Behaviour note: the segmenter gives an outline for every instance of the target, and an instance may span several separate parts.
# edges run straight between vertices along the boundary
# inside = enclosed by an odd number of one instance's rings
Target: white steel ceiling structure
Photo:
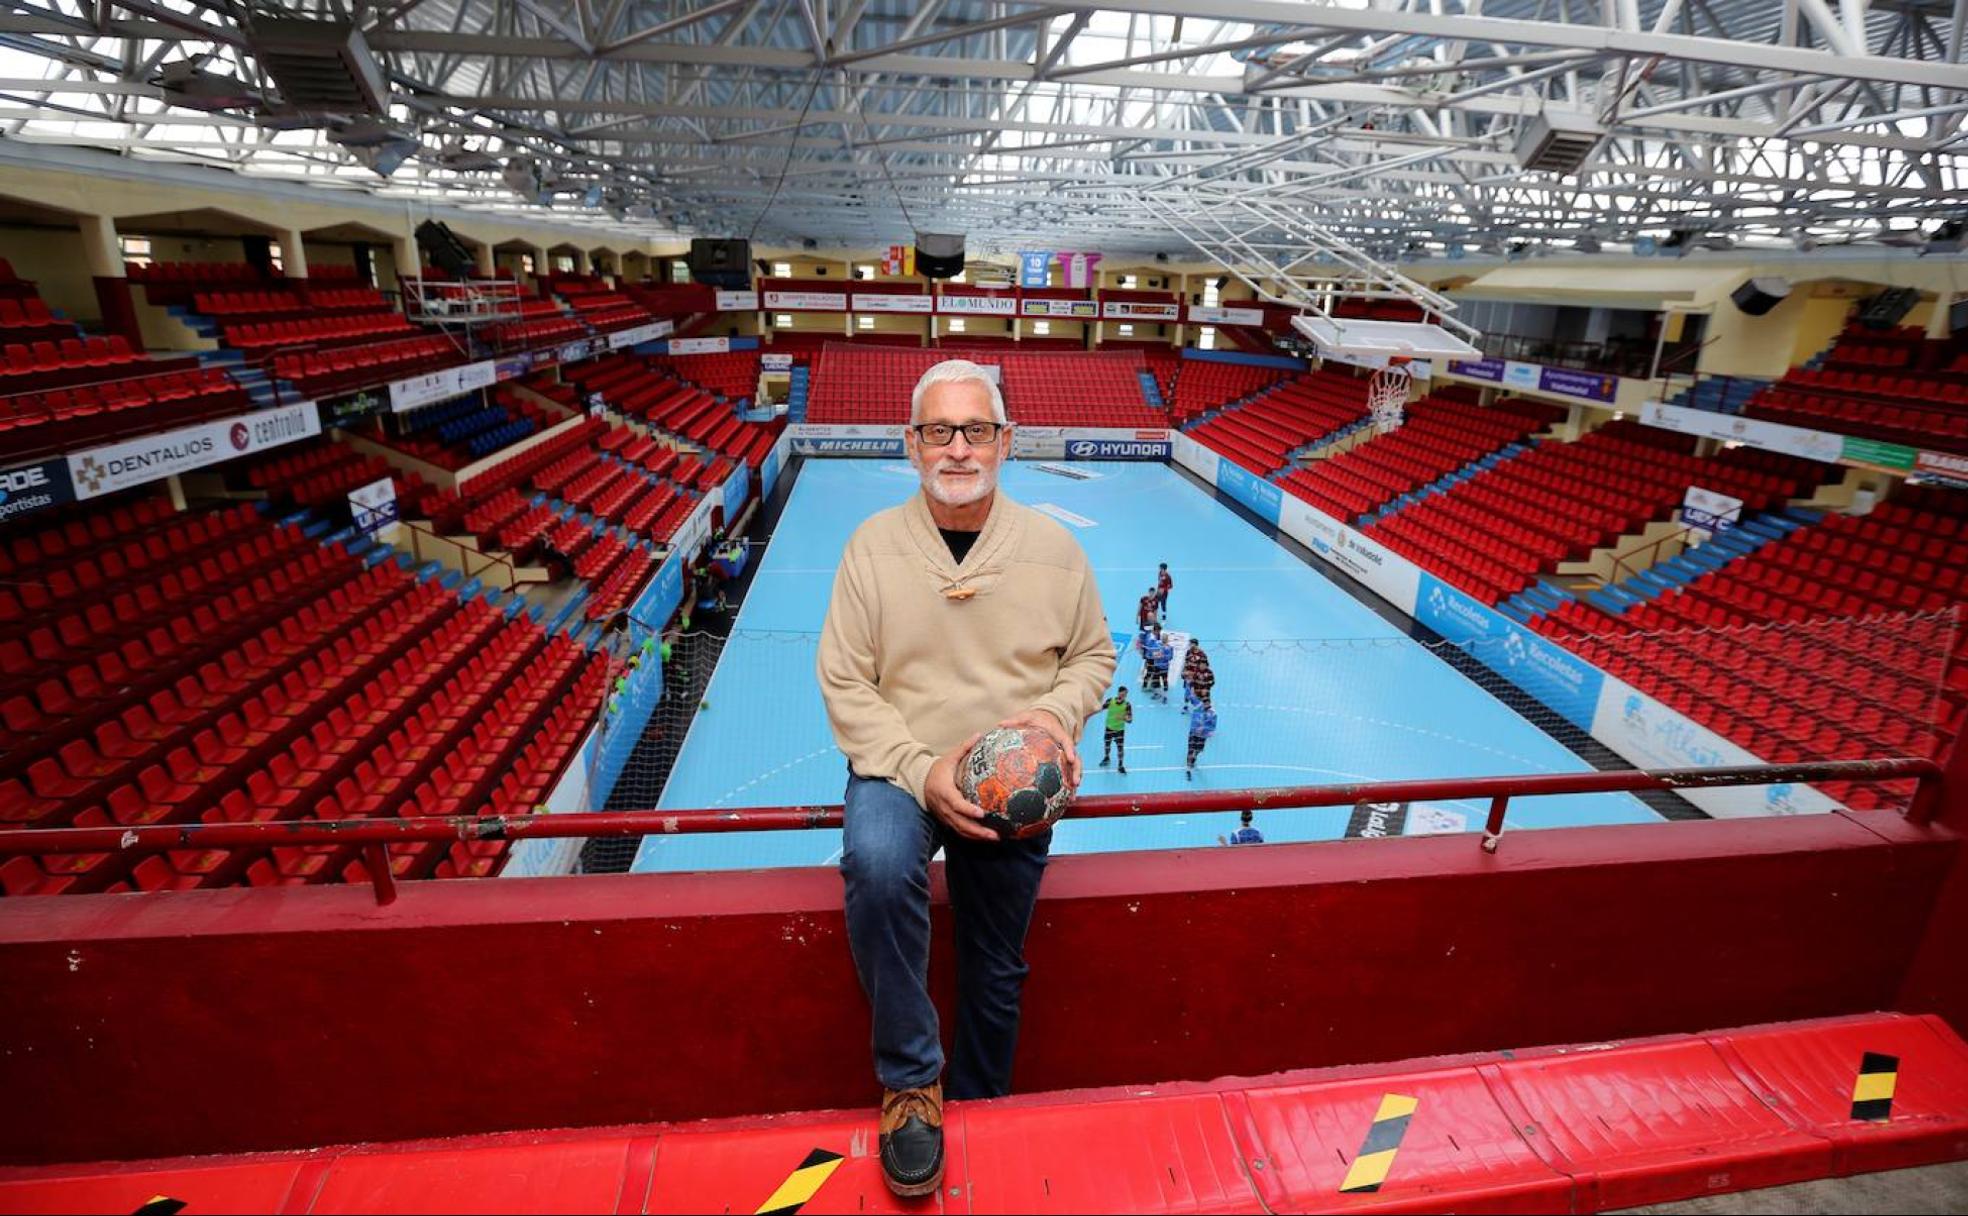
[[[1830,243],[1922,244],[1937,225],[1968,212],[1968,0],[1137,0],[1123,4],[942,0],[0,0],[0,132],[7,140],[86,145],[395,198],[513,211],[536,209],[659,238],[682,234],[863,246],[907,240],[912,230],[968,233],[973,251],[1079,245],[1121,253],[1181,252],[1230,217],[1251,250],[1294,245],[1294,226],[1330,234],[1380,257],[1603,247],[1645,238],[1788,247]],[[383,86],[371,113],[296,113],[266,59],[269,22],[298,17],[353,24]],[[1553,125],[1576,133],[1569,162],[1527,165],[1526,141]],[[532,175],[525,199],[511,187],[514,158]]]

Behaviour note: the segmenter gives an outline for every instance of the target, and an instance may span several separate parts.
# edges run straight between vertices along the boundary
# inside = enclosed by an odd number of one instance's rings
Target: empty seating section
[[[445,336],[433,335],[320,350],[277,354],[272,363],[274,377],[289,382],[304,395],[315,397],[341,393],[412,376],[467,361],[470,357]]]
[[[31,286],[14,281],[15,286],[26,287],[31,294],[0,296],[0,341],[10,344],[75,336],[76,328],[73,322],[55,315]]]
[[[619,426],[598,436],[599,448],[575,451],[536,472],[533,486],[560,499],[599,523],[618,525],[657,543],[667,544],[705,491],[728,477],[732,465],[722,459],[707,466],[694,458],[679,457],[676,449],[645,447],[650,442]],[[577,555],[551,534],[548,538],[564,558]],[[530,527],[519,539],[529,542],[541,539]],[[626,454],[632,450],[642,454],[639,460]],[[656,450],[667,454],[657,459]]]
[[[1188,430],[1189,436],[1257,474],[1266,474],[1288,463],[1290,453],[1315,441],[1327,439],[1363,422],[1366,416],[1366,382],[1341,372],[1324,370],[1298,375]]]
[[[468,603],[392,560],[366,564],[337,545],[324,546],[248,506],[180,515],[158,498],[89,511],[0,547],[8,585],[0,590],[0,828],[319,819],[408,814],[528,813],[544,796],[586,730],[607,679],[607,659],[478,599]],[[263,850],[183,850],[132,859],[119,853],[16,858],[0,870],[7,895],[337,881],[361,876],[352,847]],[[501,848],[436,844],[393,849],[392,868],[403,877],[482,875],[497,869]]]
[[[1812,366],[1799,367],[1752,395],[1743,409],[1748,415],[1807,428],[1859,434],[1911,446],[1968,454],[1968,348],[1962,339],[1928,341],[1919,330],[1875,331],[1851,328]]]
[[[38,340],[30,343],[10,342],[4,347],[5,361],[0,367],[0,387],[17,380],[29,386],[35,377],[77,369],[108,369],[141,362],[146,358],[141,352],[133,351],[122,334],[105,337],[67,337],[56,340]]]
[[[484,339],[498,350],[513,350],[568,341],[587,336],[589,331],[581,321],[562,315],[554,315],[536,319],[502,322],[483,328]]]
[[[36,451],[80,447],[119,434],[163,429],[202,418],[241,412],[251,404],[244,390],[221,370],[193,368],[22,393],[0,399],[0,443],[11,450]]]
[[[1968,700],[1968,639],[1946,623],[1922,626],[1899,614],[1941,612],[1968,600],[1968,577],[1959,558],[1968,537],[1968,504],[1944,491],[1881,505],[1866,517],[1831,514],[1616,616],[1575,600],[1532,626],[1767,760],[1778,762],[1907,754],[1941,755],[1945,741],[1958,734]],[[1905,792],[1862,783],[1831,783],[1825,791],[1861,809],[1904,804]]]
[[[760,356],[757,350],[654,356],[649,361],[650,367],[666,371],[674,377],[729,401],[750,400],[756,396],[760,377]]]
[[[125,262],[126,276],[132,283],[144,285],[195,284],[206,290],[227,286],[260,284],[270,281],[269,276],[248,262],[182,262],[152,261],[147,263]]]
[[[1168,416],[1145,403],[1138,375],[1147,367],[1138,351],[1110,354],[1061,354],[1006,351],[984,359],[1001,367],[1006,410],[1013,421],[1030,425],[1098,427],[1164,427]],[[950,357],[944,351],[878,347],[835,342],[825,345],[815,366],[806,420],[813,423],[881,423],[899,425],[907,421],[912,390],[927,368]]]
[[[267,319],[312,313],[355,312],[381,312],[389,310],[390,305],[380,292],[363,287],[303,290],[194,292],[192,299],[192,310],[216,318],[251,316]]]
[[[228,290],[261,290],[285,287],[288,281],[277,275],[270,275],[246,262],[154,262],[147,263],[125,263],[126,276],[131,284],[141,287],[148,302],[161,306],[178,304],[189,305],[196,293]]]
[[[469,396],[396,415],[399,435],[387,441],[397,449],[453,472],[483,459],[554,424],[559,418],[550,418],[542,408],[502,386],[492,390],[484,404]]]
[[[1747,510],[1765,509],[1811,490],[1826,469],[1814,463],[1748,449],[1729,450],[1704,461],[1691,455],[1694,438],[1622,421],[1613,422],[1572,443],[1546,443],[1377,520],[1366,531],[1399,553],[1491,604],[1500,603],[1567,560],[1579,560],[1654,521],[1668,519],[1692,484],[1744,500]]]
[[[1179,422],[1191,420],[1206,412],[1243,400],[1274,385],[1291,374],[1287,369],[1199,359],[1183,359],[1174,379],[1172,395],[1165,389],[1174,419]]]
[[[1010,353],[999,357],[1007,409],[1014,421],[1035,425],[1124,428],[1158,428],[1168,424],[1165,412],[1147,405],[1140,378],[1147,364],[1138,351],[1074,355]]]
[[[758,469],[785,425],[783,416],[764,423],[748,422],[738,416],[734,408],[705,389],[674,376],[663,361],[614,354],[569,371],[583,394],[599,394],[607,406],[673,438],[673,443],[691,445]],[[699,479],[701,484],[685,483],[693,489],[707,490],[717,483]],[[752,357],[752,377],[756,380],[756,356]]]
[[[1184,362],[1177,350],[1164,345],[1156,345],[1142,348],[1142,353],[1148,369],[1155,381],[1161,398],[1164,403],[1172,402],[1178,375]]]
[[[276,450],[266,455],[227,469],[227,476],[243,480],[246,486],[264,492],[270,501],[285,506],[312,507],[340,506],[350,491],[385,477],[395,477],[400,495],[409,498],[412,482],[407,476],[394,474],[390,466],[379,457],[366,455],[348,446],[323,439]]]
[[[1421,322],[1427,317],[1421,306],[1410,301],[1347,297],[1339,300],[1332,310],[1332,315],[1345,318],[1401,322]]]
[[[610,287],[600,279],[577,279],[561,275],[553,280],[552,289],[574,309],[580,320],[601,333],[643,325],[653,319],[652,315],[643,305],[626,293]]]
[[[464,532],[463,521],[467,512],[505,490],[524,484],[539,470],[570,453],[587,447],[595,435],[607,428],[599,418],[589,420],[544,439],[474,475],[458,489],[429,489],[412,500],[412,511],[431,520],[434,530],[440,533]]]
[[[1563,419],[1563,408],[1525,401],[1502,401],[1489,409],[1444,398],[1428,398],[1409,406],[1403,426],[1389,434],[1376,436],[1345,452],[1293,471],[1281,483],[1286,490],[1336,518],[1348,523]]]
[[[394,311],[373,311],[323,316],[310,313],[300,319],[257,322],[226,323],[223,327],[224,343],[255,355],[282,347],[307,345],[327,346],[411,336],[422,332],[409,319]]]

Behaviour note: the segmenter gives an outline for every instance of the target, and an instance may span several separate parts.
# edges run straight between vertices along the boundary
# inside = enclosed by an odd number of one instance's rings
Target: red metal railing
[[[740,832],[841,827],[844,808],[837,804],[727,810],[614,811],[506,816],[89,827],[0,832],[0,855],[303,846],[361,844],[378,904],[392,903],[396,893],[387,851],[391,842],[515,840]],[[1222,791],[1182,791],[1144,795],[1094,795],[1075,800],[1070,815],[1083,819],[1437,800],[1489,799],[1490,808],[1479,846],[1492,854],[1499,845],[1510,800],[1515,797],[1714,788],[1839,780],[1885,781],[1913,779],[1919,783],[1906,817],[1915,824],[1930,823],[1939,810],[1941,765],[1923,756],[1772,765],[1617,771],[1369,782]]]

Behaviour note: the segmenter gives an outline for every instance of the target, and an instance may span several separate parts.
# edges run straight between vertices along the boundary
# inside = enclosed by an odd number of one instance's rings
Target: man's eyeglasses
[[[972,422],[960,426],[944,423],[913,424],[911,428],[923,445],[934,447],[949,446],[953,441],[960,432],[970,446],[981,447],[994,443],[1005,424],[994,422]]]

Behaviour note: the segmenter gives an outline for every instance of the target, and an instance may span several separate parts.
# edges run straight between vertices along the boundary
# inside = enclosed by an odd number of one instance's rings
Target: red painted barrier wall
[[[1968,858],[1953,869],[1937,901],[1920,948],[1899,998],[1902,1008],[1916,1008],[1944,1016],[1958,1033],[1968,1036]],[[1968,732],[1956,735],[1940,787],[1943,795],[1936,821],[1943,828],[1968,837]]]
[[[867,1015],[848,963],[835,873],[810,871],[412,884],[387,908],[357,886],[8,901],[0,913],[0,1083],[13,1100],[0,1156],[13,1163],[198,1153],[872,1104]],[[1959,846],[1957,837],[1880,814],[1517,832],[1491,857],[1464,836],[1058,858],[1048,874],[1029,952],[1033,968],[1017,1079],[1022,1090],[1150,1082],[1737,1025],[1892,1007]],[[931,965],[948,998],[948,948]]]

